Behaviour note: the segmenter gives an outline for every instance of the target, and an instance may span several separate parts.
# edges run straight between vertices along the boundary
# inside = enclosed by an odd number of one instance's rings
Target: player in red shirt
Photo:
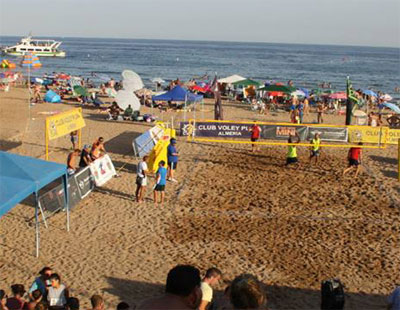
[[[257,124],[255,120],[253,125],[250,130],[251,134],[251,141],[254,142],[258,141],[260,137],[261,129]],[[256,144],[252,144],[252,152],[258,151],[260,150],[258,146]]]
[[[360,171],[361,166],[362,154],[362,149],[358,147],[351,147],[348,153],[348,158],[349,164],[348,168],[346,168],[343,172],[343,176],[355,167],[356,168],[356,172],[355,177],[357,177]],[[362,145],[362,142],[360,142],[359,145]]]

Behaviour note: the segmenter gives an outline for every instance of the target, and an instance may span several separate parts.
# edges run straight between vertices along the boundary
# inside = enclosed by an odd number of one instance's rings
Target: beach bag
[[[345,301],[344,296],[344,291],[343,286],[339,279],[331,279],[322,281],[321,286],[321,310],[330,309],[343,309]]]

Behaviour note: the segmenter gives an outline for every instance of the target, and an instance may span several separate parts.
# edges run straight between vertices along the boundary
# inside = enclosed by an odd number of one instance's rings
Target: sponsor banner
[[[152,150],[159,140],[163,138],[164,134],[164,130],[162,127],[158,126],[154,126],[149,130],[145,132],[144,133],[133,140],[132,145],[135,153],[137,157],[142,157],[147,154]]]
[[[83,118],[81,108],[71,110],[52,116],[46,118],[46,130],[48,135],[48,139],[52,140],[57,138],[68,134],[71,132],[85,127],[85,122]]]
[[[108,154],[105,155],[97,159],[92,163],[89,165],[90,169],[91,172],[94,178],[95,184],[97,186],[101,186],[108,182],[112,177],[116,175],[116,172],[112,162],[111,159]]]
[[[308,127],[308,140],[312,140],[314,138],[315,134],[316,133],[320,133],[320,137],[321,141],[328,141],[347,142],[348,140],[348,131],[346,127]]]
[[[74,174],[74,178],[78,188],[80,196],[81,199],[85,198],[94,188],[95,184],[94,179],[91,173],[90,168],[91,167],[87,167]]]
[[[359,126],[349,126],[348,128],[349,142],[354,143],[362,142],[367,143],[376,143],[374,144],[382,143],[386,143],[387,141],[388,127],[381,127]]]
[[[73,175],[68,177],[68,185],[69,205],[71,210],[75,206],[84,198],[94,189],[94,181],[89,166],[79,171]],[[39,201],[43,209],[49,212],[53,213],[58,211],[64,208],[64,187],[63,182],[55,187],[41,195],[40,194]]]
[[[180,125],[180,136],[189,136],[193,134],[193,130],[195,130],[195,137],[219,137],[242,138],[251,138],[251,133],[252,123],[245,124],[241,123],[201,122],[196,122],[195,124],[196,128],[194,128],[193,123],[181,122]],[[307,126],[275,125],[266,125],[260,124],[261,131],[260,135],[262,139],[281,140],[287,140],[290,134],[295,134],[296,130],[303,141],[307,136]]]
[[[400,138],[400,129],[390,129],[388,130],[387,143],[390,144],[398,144],[398,142]]]

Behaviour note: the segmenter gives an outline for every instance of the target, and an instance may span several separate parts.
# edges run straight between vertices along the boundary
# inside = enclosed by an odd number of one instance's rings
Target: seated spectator
[[[28,304],[28,310],[34,310],[38,304],[42,301],[43,296],[40,290],[38,289],[36,290],[35,290],[30,294],[31,298],[31,300]]]
[[[106,120],[119,120],[120,118],[120,112],[123,112],[123,108],[122,110],[118,105],[117,102],[113,102],[112,104],[107,111],[108,111],[108,116],[110,117]]]
[[[67,309],[70,310],[79,310],[80,308],[80,306],[79,299],[78,299],[74,297],[70,297],[69,299],[68,297],[67,305]]]
[[[200,304],[202,296],[200,285],[201,279],[199,270],[193,266],[187,265],[178,265],[169,271],[166,282],[165,294],[163,296],[146,301],[138,308],[141,309],[197,309]]]
[[[117,310],[129,310],[130,308],[129,304],[128,304],[125,302],[120,302],[117,306]]]
[[[133,108],[132,110],[131,105],[127,105],[129,106],[125,109],[123,116],[124,120],[131,119],[132,114],[133,112]]]
[[[234,279],[230,287],[230,300],[232,305],[234,309],[258,309],[266,303],[266,296],[261,286],[261,284],[256,277],[250,274],[242,274]]]
[[[91,154],[90,156],[90,151],[91,147],[90,144],[86,144],[82,150],[80,159],[79,163],[79,167],[82,168],[84,168],[88,166],[92,161]]]
[[[92,310],[103,310],[105,308],[104,303],[104,302],[103,298],[99,295],[93,295],[90,300],[91,300]]]
[[[50,286],[48,290],[48,294],[47,298],[50,308],[56,310],[64,308],[66,306],[68,297],[68,292],[66,287],[61,282],[60,276],[55,273],[50,276],[51,288]]]
[[[0,290],[0,310],[8,310],[7,306],[6,305],[7,300],[8,296],[6,294],[4,290]]]
[[[10,310],[21,310],[23,309],[25,304],[25,300],[23,298],[25,291],[24,286],[21,284],[15,284],[11,286],[11,289],[13,296],[8,298],[6,303],[6,307]]]
[[[33,291],[38,290],[42,293],[42,297],[43,296],[45,300],[47,296],[47,282],[52,273],[52,269],[49,267],[44,267],[39,272],[39,277],[36,278],[32,284],[28,292],[31,299],[33,297],[32,294]]]
[[[80,150],[78,149],[76,149],[68,155],[67,160],[67,170],[69,175],[72,175],[76,172],[77,168],[76,163],[76,159],[80,154]]]

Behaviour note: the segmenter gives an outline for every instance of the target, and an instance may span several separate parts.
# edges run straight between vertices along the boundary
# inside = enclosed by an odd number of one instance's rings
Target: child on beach
[[[286,161],[286,165],[284,166],[287,166],[291,164],[297,164],[298,162],[297,154],[297,150],[295,145],[289,145],[288,147],[288,151]],[[297,137],[297,140],[298,141],[294,142],[292,138],[293,136],[291,133],[289,134],[288,143],[299,143],[300,142],[300,138],[297,132],[298,131],[296,131],[294,136]]]
[[[315,133],[315,134],[314,138],[310,142],[312,146],[311,145],[311,149],[309,161],[310,165],[313,157],[315,157],[315,164],[319,163],[318,162],[318,159],[320,155],[320,143],[321,145],[320,133]]]
[[[154,203],[157,203],[157,200],[158,192],[160,192],[160,203],[163,204],[165,195],[165,189],[167,173],[167,169],[165,167],[165,161],[160,161],[158,171],[157,169],[156,176],[156,184],[154,188]]]

